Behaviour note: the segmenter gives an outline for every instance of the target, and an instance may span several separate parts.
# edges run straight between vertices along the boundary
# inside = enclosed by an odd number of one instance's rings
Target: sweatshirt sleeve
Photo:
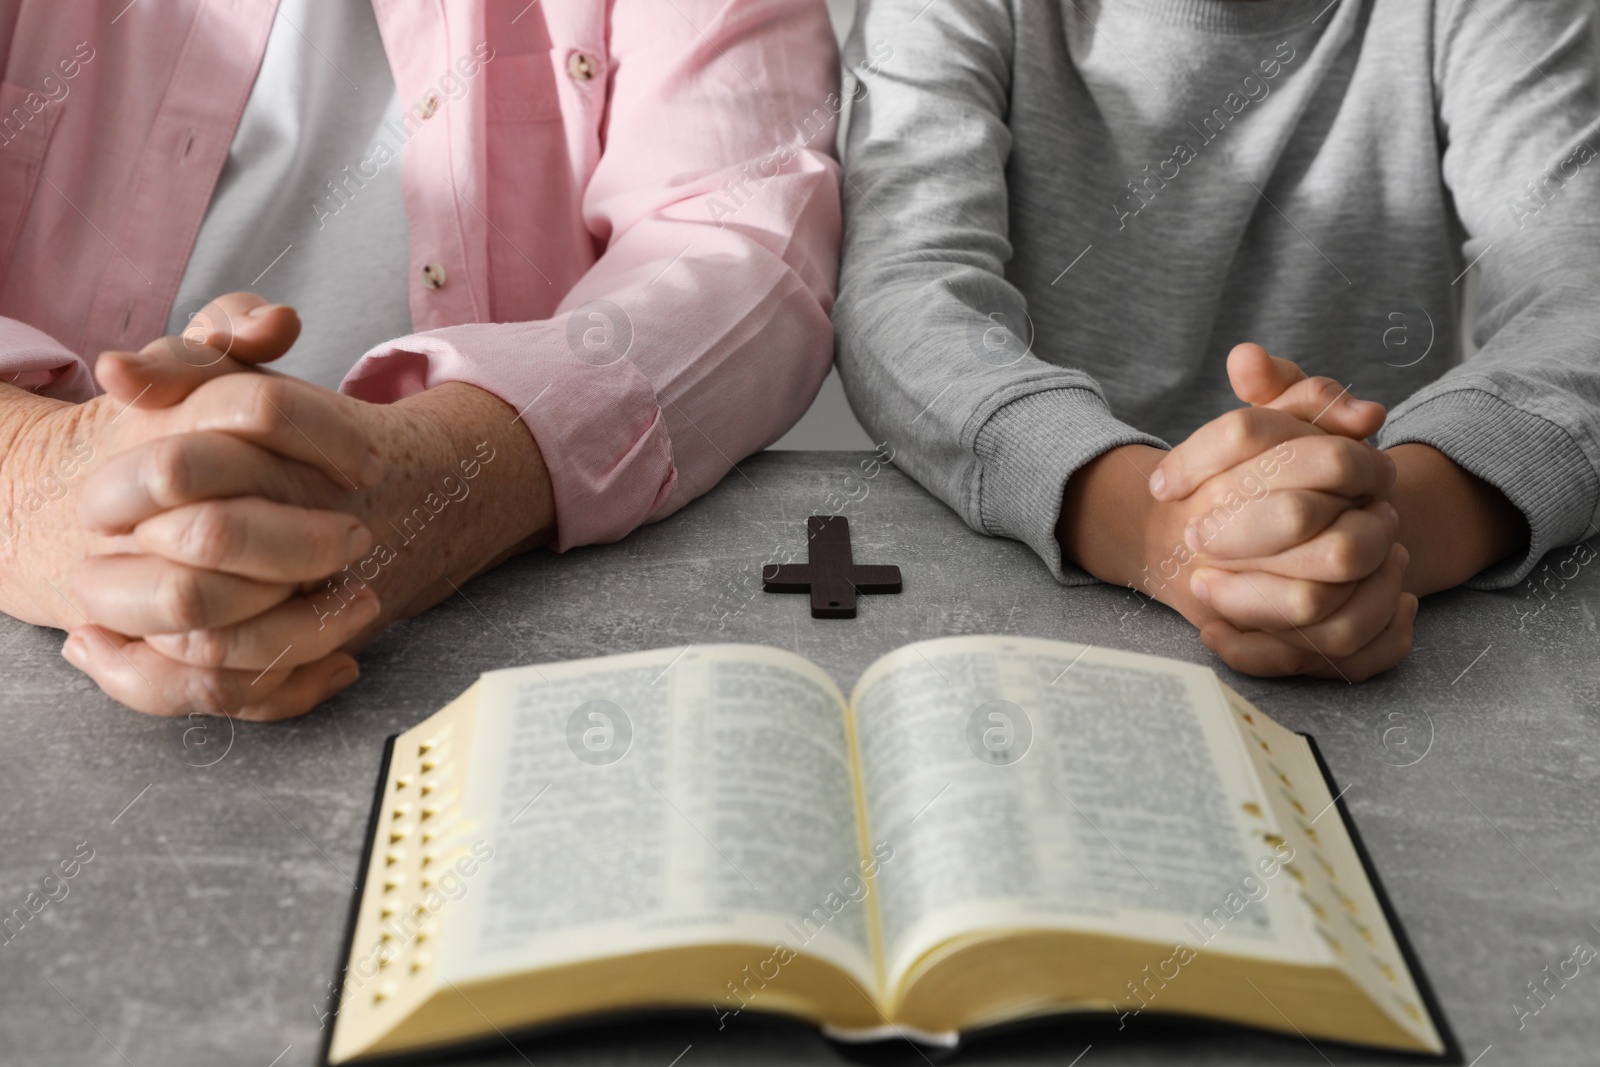
[[[1463,226],[1462,266],[1478,272],[1480,300],[1474,330],[1479,352],[1396,407],[1379,439],[1384,448],[1409,441],[1432,445],[1465,469],[1500,489],[1526,517],[1532,535],[1527,553],[1493,566],[1467,583],[1478,588],[1504,588],[1521,580],[1546,552],[1593,534],[1600,498],[1600,155],[1600,59],[1596,51],[1593,0],[1440,0],[1436,16],[1434,75],[1443,150],[1442,172]]]
[[[1083,370],[1051,364],[1033,353],[1033,331],[1023,294],[1004,277],[1009,257],[1006,168],[1012,140],[1006,123],[1014,27],[1004,0],[927,4],[925,0],[875,0],[861,4],[846,52],[847,94],[853,100],[846,154],[844,251],[835,321],[841,375],[852,406],[869,432],[893,448],[898,464],[981,532],[1025,541],[1067,585],[1094,579],[1062,558],[1055,530],[1066,482],[1081,466],[1109,449],[1131,443],[1164,444],[1113,417],[1097,383]]]

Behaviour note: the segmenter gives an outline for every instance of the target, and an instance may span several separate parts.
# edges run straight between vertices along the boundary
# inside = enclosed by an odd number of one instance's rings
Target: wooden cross
[[[815,515],[808,518],[808,564],[768,564],[763,567],[762,575],[764,591],[780,593],[810,593],[811,616],[815,618],[855,618],[857,594],[900,593],[902,589],[900,569],[891,565],[857,565],[853,563],[847,518],[841,516]]]

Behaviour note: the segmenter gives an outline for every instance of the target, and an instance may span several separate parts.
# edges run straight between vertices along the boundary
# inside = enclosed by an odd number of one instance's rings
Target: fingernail
[[[287,305],[275,304],[264,304],[253,308],[247,313],[248,317],[257,318],[267,316],[279,310],[287,307]]]
[[[372,541],[370,532],[364,525],[358,524],[347,531],[344,556],[346,560],[353,560],[361,557],[371,545]]]
[[[1386,469],[1386,483],[1385,487],[1391,487],[1397,479],[1398,475],[1398,468],[1392,456],[1385,452],[1384,457],[1387,462]]]
[[[1200,602],[1209,603],[1210,598],[1209,590],[1205,581],[1197,574],[1191,577],[1190,585],[1191,592]]]
[[[1214,650],[1214,642],[1212,637],[1207,630],[1202,629],[1199,634],[1201,642],[1206,648]]]
[[[1420,600],[1412,596],[1410,603],[1409,613],[1411,621],[1414,621],[1420,609]]]
[[[1184,533],[1184,541],[1187,547],[1193,552],[1198,554],[1202,551],[1203,547],[1197,527],[1193,523],[1186,525]]]
[[[1149,478],[1149,489],[1152,495],[1158,498],[1162,496],[1166,486],[1166,477],[1163,470],[1158,468]]]
[[[1400,567],[1403,571],[1408,565],[1411,557],[1407,548],[1402,544],[1397,544],[1397,559]]]
[[[62,655],[72,665],[81,669],[86,659],[87,650],[86,643],[82,636],[77,634],[72,634],[67,639],[62,648]]]
[[[369,621],[377,616],[381,610],[381,602],[376,594],[369,587],[363,594],[356,606],[359,619],[363,621]]]
[[[1382,512],[1392,521],[1398,522],[1399,518],[1398,512],[1392,503],[1383,500],[1382,505]]]

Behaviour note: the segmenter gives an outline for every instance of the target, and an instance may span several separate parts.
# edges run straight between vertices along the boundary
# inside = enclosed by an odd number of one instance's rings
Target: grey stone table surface
[[[117,706],[58,657],[61,635],[0,618],[0,912],[12,914],[74,850],[93,855],[38,914],[0,934],[0,1060],[3,1064],[299,1067],[315,1060],[385,737],[425,718],[488,669],[712,640],[763,642],[790,648],[820,663],[846,690],[874,658],[912,640],[979,631],[1057,637],[1218,665],[1179,616],[1122,588],[1061,588],[1022,544],[979,536],[897,470],[854,453],[766,453],[748,459],[708,496],[620,544],[519,558],[464,588],[463,594],[385,634],[363,654],[363,678],[328,706],[287,724],[148,718]],[[1424,603],[1414,653],[1400,668],[1364,685],[1222,676],[1284,724],[1317,738],[1464,1049],[1481,1066],[1600,1063],[1600,960],[1533,1001],[1527,985],[1558,969],[1580,942],[1600,948],[1600,569],[1586,549],[1557,552],[1529,586],[1498,594],[1456,591]],[[1387,1062],[1380,1056],[1288,1038],[1180,1027],[1056,1022],[972,1043],[959,1058],[970,1064],[1166,1063],[1301,1064]],[[705,1020],[612,1026],[498,1046],[470,1063],[603,1064],[841,1063],[839,1052],[809,1028],[741,1017],[719,1032],[709,1009]],[[803,597],[759,593],[760,562],[803,549],[805,516],[818,512],[851,517],[857,561],[901,564],[904,594],[864,597],[857,620],[811,620]]]

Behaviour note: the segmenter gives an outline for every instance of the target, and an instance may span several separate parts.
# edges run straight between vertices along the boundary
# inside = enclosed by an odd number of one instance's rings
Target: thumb
[[[1312,377],[1293,384],[1272,401],[1262,406],[1285,412],[1331,434],[1361,440],[1376,434],[1386,419],[1386,410],[1382,404],[1359,399],[1351,395],[1349,388],[1330,378]]]
[[[1252,343],[1236,345],[1231,351],[1227,361],[1228,375],[1236,396],[1242,401],[1256,405],[1269,404],[1291,386],[1307,377],[1303,370],[1293,361],[1270,356],[1262,346]]]
[[[108,395],[125,404],[137,404],[143,408],[163,408],[180,402],[201,385],[220,376],[249,370],[253,364],[271,361],[287,352],[301,331],[298,316],[292,307],[270,304],[255,294],[239,292],[216,298],[190,317],[179,334],[158,338],[138,352],[104,352],[95,365],[95,376]]]
[[[287,353],[300,335],[301,324],[295,309],[286,305],[271,304],[257,294],[246,292],[234,292],[215,298],[193,315],[180,334],[185,348],[197,349],[205,347],[241,363],[256,364],[272,361]],[[209,362],[205,357],[187,361],[198,363]]]
[[[1375,434],[1382,427],[1386,414],[1382,405],[1351,396],[1348,388],[1329,378],[1308,376],[1295,361],[1271,356],[1259,344],[1247,343],[1236,346],[1229,354],[1228,364],[1230,383],[1239,399],[1251,404],[1283,411],[1330,433],[1360,440]]]

